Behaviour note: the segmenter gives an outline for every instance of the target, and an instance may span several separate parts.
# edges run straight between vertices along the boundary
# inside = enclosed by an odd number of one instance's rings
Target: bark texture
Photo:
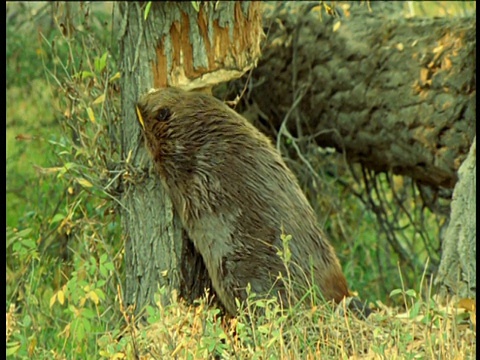
[[[475,138],[468,155],[458,171],[458,175],[459,179],[455,187],[451,204],[451,215],[449,224],[445,234],[444,242],[442,248],[442,256],[436,282],[441,288],[440,295],[454,294],[464,298],[476,298],[476,138]]]
[[[453,188],[457,180],[457,170],[467,154],[476,132],[475,118],[476,110],[475,54],[476,48],[476,22],[475,18],[409,19],[393,15],[378,2],[370,2],[374,12],[369,12],[367,6],[356,6],[338,20],[322,15],[308,4],[292,4],[271,15],[271,26],[261,60],[252,74],[251,90],[246,97],[251,107],[259,109],[252,120],[275,138],[285,134],[285,129],[297,138],[314,139],[321,147],[333,147],[345,153],[351,162],[359,162],[376,171],[387,171],[411,177],[420,183],[437,188]]]
[[[125,245],[126,278],[124,292],[124,300],[126,304],[135,306],[137,311],[153,301],[153,296],[160,286],[166,286],[170,289],[176,289],[182,295],[187,293],[195,298],[201,295],[205,286],[209,286],[208,277],[202,276],[206,271],[199,255],[191,248],[188,238],[184,237],[183,231],[170,201],[157,177],[153,172],[151,162],[144,147],[139,125],[136,118],[135,105],[139,97],[145,90],[153,87],[154,78],[151,63],[156,56],[155,45],[162,33],[154,26],[160,26],[152,20],[156,17],[157,6],[152,6],[152,10],[146,22],[143,17],[143,11],[138,3],[121,2],[119,8],[122,18],[122,27],[120,37],[120,47],[122,67],[122,157],[128,170],[123,177],[124,189],[122,197],[122,222]],[[182,287],[184,277],[189,279],[193,276],[192,271],[199,276],[198,286],[202,291]]]

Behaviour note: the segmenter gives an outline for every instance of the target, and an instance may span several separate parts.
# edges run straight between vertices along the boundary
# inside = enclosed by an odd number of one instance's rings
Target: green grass
[[[36,207],[46,212],[47,200],[57,189],[52,186],[52,182],[41,176],[38,168],[45,167],[59,162],[49,141],[61,136],[61,130],[55,120],[55,115],[52,110],[52,101],[51,90],[46,81],[35,79],[29,83],[29,87],[22,88],[17,86],[11,87],[7,90],[7,123],[6,134],[7,156],[6,162],[7,184],[7,226],[14,227],[22,226],[21,220],[26,216],[32,216],[31,211]]]

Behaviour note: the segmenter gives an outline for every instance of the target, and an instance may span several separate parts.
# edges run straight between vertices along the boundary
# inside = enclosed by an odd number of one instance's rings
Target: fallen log
[[[419,183],[436,188],[452,189],[457,180],[456,172],[468,153],[476,132],[476,58],[476,18],[407,18],[389,13],[371,1],[372,11],[366,6],[355,6],[338,19],[322,15],[309,3],[292,4],[266,15],[266,22],[270,23],[262,57],[250,76],[249,90],[243,98],[250,108],[260,109],[251,120],[274,138],[287,129],[295,139],[312,137],[320,147],[332,147],[346,154],[348,161],[361,163],[368,168],[380,172],[391,171],[396,174],[409,176]],[[244,77],[237,85],[236,92],[246,83]]]

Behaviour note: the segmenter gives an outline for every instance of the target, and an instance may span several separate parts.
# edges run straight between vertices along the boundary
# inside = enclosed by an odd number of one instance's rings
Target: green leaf
[[[32,323],[31,317],[28,314],[24,316],[23,321],[23,326],[27,328],[30,327],[30,326]]]
[[[100,289],[95,289],[95,292],[100,300],[105,300],[106,298],[106,296],[104,292]]]
[[[405,294],[413,298],[416,298],[417,296],[416,291],[412,289],[410,289],[406,291]]]
[[[402,293],[402,290],[400,289],[395,289],[391,291],[389,296],[392,297],[394,296]]]
[[[81,319],[84,324],[89,322],[87,319],[91,319],[95,318],[96,314],[95,313],[92,309],[88,308],[84,308],[82,311],[82,319]],[[90,327],[90,324],[89,324],[84,327]],[[87,321],[85,321],[86,319]]]
[[[77,325],[75,329],[75,334],[76,340],[81,341],[85,338],[85,328],[83,322],[83,321],[78,320],[77,323]]]
[[[6,354],[7,356],[15,354],[19,349],[21,345],[19,342],[9,342],[8,344],[7,342],[7,347]]]
[[[421,309],[422,303],[420,302],[416,302],[413,306],[410,311],[410,318],[412,318],[412,319],[419,315]]]
[[[281,240],[285,242],[289,242],[292,238],[292,235],[290,234],[281,234]]]
[[[92,329],[91,324],[89,320],[85,318],[85,319],[82,320],[83,326],[84,324],[84,330],[85,328],[86,332],[91,333]],[[93,316],[92,317],[93,319]]]
[[[36,242],[32,239],[22,239],[22,241],[21,242],[23,247],[29,250],[33,250],[36,249]]]
[[[208,346],[208,350],[210,353],[214,351],[216,344],[216,342],[212,341]]]
[[[201,2],[199,1],[191,1],[192,6],[193,6],[197,13],[199,12],[200,8],[200,6]]]
[[[99,270],[100,274],[104,277],[107,277],[108,275],[108,271],[105,266],[101,265],[99,266]]]
[[[271,325],[260,325],[259,327],[258,325],[257,331],[260,333],[265,334],[269,334],[271,330],[270,330],[269,326]]]
[[[27,228],[25,229],[24,229],[15,233],[15,236],[18,238],[23,238],[27,236],[32,232],[32,228]]]
[[[80,72],[73,75],[74,80],[75,78],[84,79],[92,77],[95,77],[95,74],[90,71],[82,71]]]
[[[148,315],[152,316],[156,315],[156,309],[155,309],[150,305],[149,304],[146,308],[146,311]]]
[[[99,58],[95,58],[94,63],[95,69],[97,73],[98,73],[102,72],[105,68],[107,63],[108,52],[106,52]]]
[[[103,264],[106,269],[110,271],[113,271],[115,269],[113,263],[109,262],[108,262],[104,264]]]
[[[260,308],[264,308],[266,307],[266,303],[264,301],[260,300],[259,299],[256,303],[256,306]]]
[[[58,222],[63,220],[65,217],[65,215],[63,214],[57,213],[59,214],[55,214],[53,218],[51,219],[50,224],[52,225]]]
[[[152,1],[148,1],[144,13],[144,20],[146,21],[148,17],[151,7],[152,3]]]

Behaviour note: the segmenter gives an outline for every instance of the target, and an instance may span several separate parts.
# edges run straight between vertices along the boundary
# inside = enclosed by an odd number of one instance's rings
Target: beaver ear
[[[156,118],[156,120],[161,121],[166,121],[171,115],[170,110],[167,108],[160,108],[157,113]]]

